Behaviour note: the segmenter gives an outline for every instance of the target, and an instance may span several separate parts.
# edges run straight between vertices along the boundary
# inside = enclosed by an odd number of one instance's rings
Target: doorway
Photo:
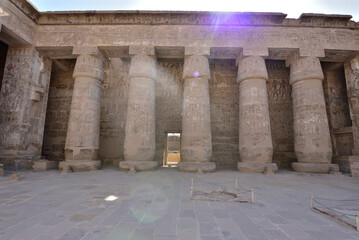
[[[179,163],[181,158],[180,154],[181,142],[181,133],[179,132],[167,132],[166,137],[166,144],[164,158],[163,163],[163,167],[177,167],[178,163]]]

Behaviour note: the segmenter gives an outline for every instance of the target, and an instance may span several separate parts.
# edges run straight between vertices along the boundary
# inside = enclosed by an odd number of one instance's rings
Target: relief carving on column
[[[292,166],[295,171],[304,172],[319,172],[327,173],[338,168],[331,163],[332,157],[332,148],[328,120],[326,111],[322,81],[324,77],[320,62],[317,57],[300,57],[296,56],[291,63],[290,76],[290,83],[292,86],[293,112],[294,136],[294,142],[295,152],[298,162],[294,162]]]
[[[70,168],[74,171],[82,171],[95,170],[101,168],[101,163],[98,158],[99,142],[100,120],[101,86],[104,76],[104,64],[105,58],[96,48],[84,47],[74,47],[74,54],[78,54],[73,76],[75,80],[66,140],[65,147],[65,155],[66,161],[60,163],[59,169],[66,171]]]

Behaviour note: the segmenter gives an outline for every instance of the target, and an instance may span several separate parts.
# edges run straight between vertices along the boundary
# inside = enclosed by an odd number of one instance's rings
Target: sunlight
[[[108,196],[103,200],[108,201],[113,201],[118,199],[118,197],[113,195],[110,195]]]

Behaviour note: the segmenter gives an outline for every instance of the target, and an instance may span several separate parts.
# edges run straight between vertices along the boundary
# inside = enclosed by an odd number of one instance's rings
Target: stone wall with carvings
[[[34,48],[30,47],[10,47],[8,51],[0,97],[0,159],[5,162],[8,168],[12,168],[31,167],[32,161],[41,156],[45,118],[47,102],[47,97],[51,68],[51,61],[47,59],[42,58]]]
[[[272,138],[273,142],[273,161],[277,164],[279,168],[290,168],[291,163],[296,160],[294,154],[293,122],[293,112],[291,94],[291,87],[289,83],[289,68],[286,67],[284,61],[267,60],[266,65],[269,78],[267,84],[268,98],[270,118]]]
[[[230,168],[235,169],[236,165],[239,160],[238,125],[238,115],[239,107],[238,103],[239,99],[238,95],[239,89],[237,81],[237,67],[234,60],[212,60],[210,63],[211,78],[209,82],[210,103],[212,132],[212,150],[213,148],[212,161],[216,162],[217,168]]]
[[[67,129],[71,103],[74,84],[74,80],[72,76],[76,61],[75,59],[71,60],[56,60],[65,68],[60,68],[57,64],[53,64],[51,75],[50,86],[46,116],[45,130],[44,135],[42,156],[49,160],[64,160],[64,152]]]
[[[323,70],[325,79],[323,81],[323,86],[325,97],[327,114],[328,116],[329,125],[331,132],[333,151],[334,155],[343,156],[347,156],[352,154],[353,142],[353,135],[347,132],[345,128],[353,126],[350,117],[349,105],[347,91],[344,69],[343,64],[339,63],[322,63]],[[340,130],[343,129],[344,131]]]
[[[100,126],[100,143],[99,156],[103,161],[117,165],[119,161],[124,159],[123,152],[127,107],[127,102],[129,90],[129,81],[128,74],[130,63],[130,59],[111,58],[111,61],[105,67],[104,82],[102,86],[101,111]]]
[[[16,41],[20,40],[18,38],[22,38],[22,45],[27,42],[27,44],[33,44],[35,39],[37,30],[37,26],[35,22],[34,22],[26,15],[19,9],[12,4],[9,0],[0,0],[0,37],[2,37],[3,33],[8,34],[10,30],[17,37],[11,36],[10,38],[6,37],[5,40],[11,41],[15,40]],[[2,29],[4,26],[6,29]]]

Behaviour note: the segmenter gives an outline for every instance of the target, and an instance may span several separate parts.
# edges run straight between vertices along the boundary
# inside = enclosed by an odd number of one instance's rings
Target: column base
[[[80,160],[82,161],[60,161],[58,167],[61,172],[75,172],[92,171],[97,170],[101,168],[101,161],[84,161]]]
[[[292,165],[293,170],[297,172],[314,173],[324,173],[335,172],[339,172],[339,165],[337,164],[330,164],[322,163],[324,164],[316,163],[307,163],[294,162]]]
[[[237,164],[237,168],[239,172],[247,172],[260,173],[264,173],[268,167],[271,167],[273,172],[277,172],[278,168],[276,163],[266,163],[248,162],[238,162]]]
[[[156,161],[145,161],[139,162],[141,161],[120,161],[119,166],[120,170],[124,170],[126,171],[132,169],[130,168],[134,168],[134,170],[140,171],[144,171],[157,170],[158,164],[158,162]]]
[[[178,165],[178,171],[189,172],[196,172],[200,171],[207,172],[213,172],[216,170],[216,166],[215,162],[179,162]]]

